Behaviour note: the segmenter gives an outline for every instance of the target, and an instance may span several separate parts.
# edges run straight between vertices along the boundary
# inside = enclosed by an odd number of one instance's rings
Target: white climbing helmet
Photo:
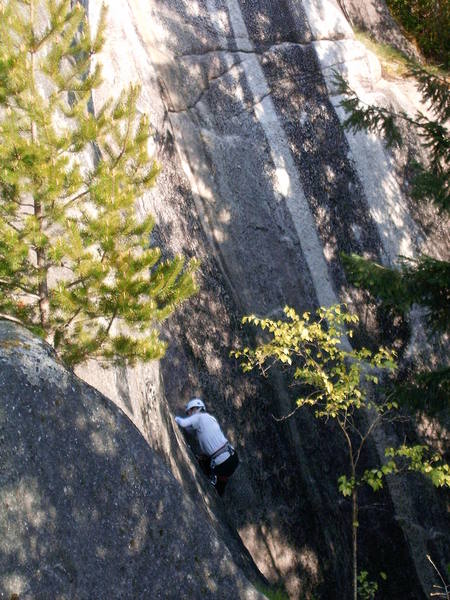
[[[190,409],[195,408],[200,408],[201,410],[205,410],[205,405],[203,401],[199,398],[192,398],[186,405],[185,410],[186,414]]]

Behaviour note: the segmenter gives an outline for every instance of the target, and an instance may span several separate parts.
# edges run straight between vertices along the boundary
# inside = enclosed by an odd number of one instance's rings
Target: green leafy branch
[[[405,445],[398,449],[389,448],[386,452],[387,461],[383,465],[360,472],[360,460],[367,443],[375,429],[385,421],[392,422],[399,418],[397,401],[390,395],[384,395],[379,385],[391,377],[396,369],[395,352],[383,347],[374,352],[366,348],[351,349],[346,339],[353,336],[352,326],[358,323],[358,317],[349,313],[345,305],[337,305],[327,308],[319,308],[314,313],[306,312],[299,316],[292,307],[284,307],[285,318],[276,320],[251,315],[243,317],[242,322],[256,326],[260,332],[261,341],[252,348],[246,347],[232,351],[232,355],[240,360],[242,369],[247,372],[257,368],[265,377],[273,366],[280,364],[301,387],[303,393],[296,400],[296,409],[307,407],[313,408],[315,417],[328,422],[331,418],[338,426],[346,446],[349,471],[338,478],[338,487],[343,496],[351,498],[352,506],[353,581],[354,599],[357,595],[357,568],[358,490],[361,485],[368,484],[375,492],[382,487],[384,478],[405,468],[400,462],[407,460],[407,469],[417,471],[430,478],[435,486],[448,485],[448,466],[437,460],[435,456],[428,457],[424,448],[417,446],[410,448]],[[378,396],[374,392],[378,385]]]

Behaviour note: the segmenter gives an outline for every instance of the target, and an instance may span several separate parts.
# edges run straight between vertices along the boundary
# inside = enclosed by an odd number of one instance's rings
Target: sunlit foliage
[[[160,339],[157,326],[180,303],[196,290],[193,274],[197,266],[195,260],[186,265],[182,256],[162,262],[160,249],[149,244],[154,223],[152,216],[137,220],[135,212],[135,201],[153,186],[159,169],[149,153],[150,130],[148,118],[137,110],[139,88],[132,87],[92,109],[92,93],[101,83],[100,65],[91,61],[103,46],[106,12],[102,11],[97,32],[91,32],[84,7],[69,0],[8,0],[0,5],[0,313],[20,322],[49,341],[66,364],[73,365],[89,358],[128,362],[158,358],[164,353],[165,343]]]

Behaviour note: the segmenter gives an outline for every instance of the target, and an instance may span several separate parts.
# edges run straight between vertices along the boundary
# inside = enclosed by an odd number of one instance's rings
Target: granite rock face
[[[242,454],[242,463],[227,492],[224,510],[259,568],[271,582],[284,584],[291,597],[341,598],[350,596],[349,507],[337,491],[335,474],[346,471],[345,457],[336,434],[303,412],[280,424],[271,417],[290,413],[295,397],[279,373],[268,382],[242,375],[228,351],[242,341],[241,316],[246,313],[278,315],[286,303],[301,311],[345,300],[362,318],[361,339],[367,343],[367,331],[380,335],[375,312],[346,281],[339,252],[356,252],[393,265],[399,255],[414,256],[424,251],[446,254],[445,228],[438,224],[433,238],[424,229],[435,217],[416,214],[403,189],[404,153],[393,158],[376,136],[342,132],[343,115],[331,78],[334,68],[341,72],[366,102],[381,102],[413,114],[419,104],[414,82],[385,82],[377,58],[358,42],[337,0],[226,0],[170,0],[165,2],[129,0],[123,3],[109,2],[108,37],[101,58],[106,83],[94,98],[94,106],[129,82],[138,81],[142,87],[141,109],[150,115],[155,133],[155,154],[164,167],[155,191],[139,201],[138,211],[155,213],[158,222],[154,237],[168,255],[179,252],[201,259],[200,292],[163,329],[171,345],[157,372],[144,366],[100,376],[94,364],[85,366],[78,373],[120,404],[185,485],[187,474],[193,495],[201,478],[194,470],[183,442],[171,444],[166,420],[157,407],[160,387],[173,411],[179,411],[192,393],[202,395]],[[420,482],[403,481],[373,498],[368,494],[362,502],[369,507],[360,520],[361,565],[376,572],[389,570],[384,593],[391,597],[422,598],[430,589],[435,577],[425,555],[429,550],[442,561],[446,555],[442,506]],[[374,443],[369,461],[381,460],[387,438],[384,433]],[[389,324],[377,339],[386,344],[398,338],[397,331]],[[86,4],[94,27],[101,3],[93,0]],[[423,513],[420,498],[426,498],[434,510]],[[223,520],[213,503],[209,510]]]
[[[414,82],[385,82],[377,58],[356,41],[341,6],[351,4],[332,0],[130,0],[119,2],[110,0],[106,41],[102,54],[104,86],[93,95],[94,108],[132,82],[141,83],[140,109],[149,115],[155,134],[154,151],[163,168],[153,192],[137,201],[137,213],[157,216],[153,237],[167,256],[179,253],[200,258],[199,293],[163,326],[170,348],[161,363],[101,371],[95,363],[80,366],[76,373],[114,401],[134,423],[152,449],[181,486],[183,502],[195,504],[227,546],[238,568],[252,578],[256,568],[228,527],[234,528],[262,574],[272,583],[284,585],[291,598],[340,600],[351,596],[350,507],[337,490],[336,475],[346,471],[345,455],[336,432],[316,421],[306,410],[281,423],[273,419],[291,412],[296,397],[279,372],[266,381],[242,374],[228,351],[244,340],[239,318],[246,313],[278,315],[286,303],[301,311],[345,300],[361,318],[363,326],[358,334],[363,343],[399,341],[391,322],[381,331],[375,310],[346,280],[339,252],[355,252],[392,265],[399,254],[413,257],[424,251],[441,256],[448,254],[448,236],[444,221],[436,225],[434,214],[420,214],[404,194],[404,153],[392,157],[376,136],[342,132],[343,116],[332,80],[333,69],[339,70],[366,101],[386,103],[412,114],[420,104]],[[444,501],[419,480],[410,478],[389,486],[375,497],[363,493],[360,523],[360,568],[387,572],[384,597],[418,599],[427,596],[435,579],[425,554],[429,552],[443,566],[449,551]],[[174,429],[170,412],[178,412],[192,394],[201,394],[240,453],[241,465],[229,484],[223,503],[212,497],[181,434]],[[370,449],[369,465],[379,461],[386,443],[395,443],[395,432],[383,432]],[[102,1],[84,0],[93,28],[97,21]],[[419,433],[426,441],[437,431],[427,425]],[[419,324],[414,330],[415,340],[421,340]],[[411,340],[399,339],[403,349]],[[428,234],[432,223],[436,236]]]
[[[195,504],[183,490],[158,454],[149,446],[129,419],[108,399],[67,371],[55,361],[49,348],[26,331],[7,322],[0,322],[0,597],[8,600],[14,596],[24,600],[41,598],[64,599],[185,598],[262,599],[244,575],[201,507]]]

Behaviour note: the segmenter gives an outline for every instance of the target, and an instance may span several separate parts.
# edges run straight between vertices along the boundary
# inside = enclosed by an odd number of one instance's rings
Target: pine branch
[[[89,194],[91,190],[89,188],[81,192],[74,197],[73,197],[69,200],[63,205],[63,210],[67,209],[68,207],[72,205],[77,201]]]
[[[354,254],[350,255],[342,254],[342,260],[349,280],[356,286],[365,288],[376,298],[382,301],[386,307],[403,312],[409,310],[413,304],[418,304],[428,309],[427,319],[433,330],[446,331],[450,325],[450,263],[446,261],[440,261],[425,255],[415,260],[400,257],[398,269],[388,268]]]
[[[430,103],[431,109],[439,120],[444,122],[450,119],[450,104],[449,85],[447,80],[442,77],[431,73],[417,66],[410,66],[410,73],[418,82],[419,86],[419,90],[424,100]]]
[[[6,289],[10,290],[15,288],[20,290],[30,296],[35,298],[39,300],[40,296],[32,290],[14,280],[14,281],[9,280],[5,279],[0,279],[0,285],[3,285]]]
[[[3,319],[19,324],[23,326],[27,327],[27,323],[24,322],[19,319],[18,318],[8,314],[2,313],[0,313],[0,318]]]
[[[334,82],[340,93],[348,97],[342,100],[340,105],[348,115],[344,122],[343,126],[354,133],[365,130],[382,133],[388,147],[400,146],[402,142],[402,136],[395,121],[401,120],[414,128],[423,139],[423,145],[431,150],[433,165],[438,166],[443,159],[448,164],[450,156],[450,143],[447,127],[441,121],[441,114],[447,114],[450,110],[448,98],[448,86],[441,85],[447,90],[447,97],[444,99],[444,89],[440,89],[434,98],[439,102],[436,107],[432,107],[440,120],[431,120],[419,112],[415,118],[410,117],[403,111],[394,111],[385,107],[372,105],[360,99],[357,94],[338,72],[334,71]],[[433,98],[432,93],[424,82],[423,87],[428,94],[428,99]],[[425,79],[431,78],[431,75],[426,74]],[[436,91],[436,85],[430,86]]]

